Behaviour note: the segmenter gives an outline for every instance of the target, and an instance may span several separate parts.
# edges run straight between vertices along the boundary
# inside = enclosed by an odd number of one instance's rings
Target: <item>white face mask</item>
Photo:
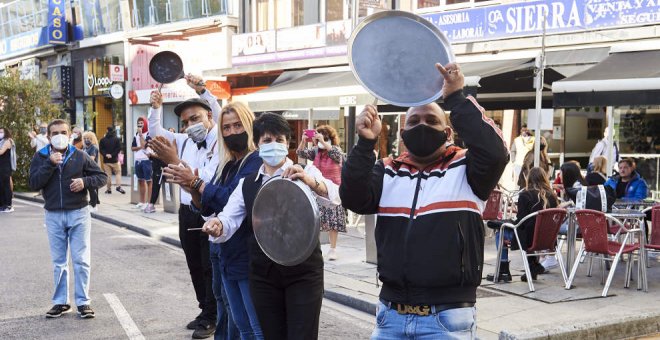
[[[67,136],[62,134],[59,134],[52,137],[51,138],[51,145],[57,150],[62,150],[66,149],[68,144],[69,144],[69,140]]]
[[[259,145],[259,155],[263,160],[267,164],[274,167],[278,165],[285,159],[288,154],[288,150],[287,145],[281,143],[275,142]]]
[[[317,145],[319,149],[325,149],[325,145],[324,147],[323,143],[319,142],[318,143]]]
[[[205,140],[208,133],[208,131],[204,125],[203,122],[201,122],[191,126],[186,129],[186,132],[191,139],[196,143],[197,143],[201,142]]]
[[[77,133],[73,133],[72,135],[71,133],[71,138],[72,140],[76,140],[78,138],[78,134]]]
[[[0,140],[3,139],[4,139],[4,132],[0,133]]]

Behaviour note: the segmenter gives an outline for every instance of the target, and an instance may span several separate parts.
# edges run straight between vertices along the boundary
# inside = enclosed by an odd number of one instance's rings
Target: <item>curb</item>
[[[342,288],[336,287],[339,289],[324,289],[324,297],[330,300],[354,309],[356,309],[372,315],[376,315],[376,304],[370,302],[353,296],[349,293],[342,293],[338,291]],[[93,212],[92,211],[91,216],[96,219],[118,227],[127,229],[140,234],[176,247],[181,248],[180,240],[171,237],[155,234],[147,229],[106,216]],[[14,193],[15,197],[24,200],[42,204],[44,203],[43,199],[34,197],[31,195],[23,193]]]
[[[590,322],[567,326],[550,326],[544,330],[532,332],[515,334],[504,330],[499,333],[499,339],[504,340],[531,339],[604,339],[631,338],[656,334],[660,331],[660,313],[647,313],[638,315],[617,318],[607,321],[602,321]]]

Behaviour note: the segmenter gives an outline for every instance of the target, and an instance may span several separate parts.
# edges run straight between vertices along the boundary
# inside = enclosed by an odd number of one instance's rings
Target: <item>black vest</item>
[[[320,242],[317,243],[316,247],[310,256],[303,262],[295,266],[282,266],[272,261],[262,250],[258,244],[253,232],[248,238],[248,244],[250,255],[250,266],[251,272],[257,275],[264,276],[268,275],[268,271],[273,267],[284,274],[301,274],[308,271],[323,271],[323,259],[320,247]],[[262,184],[261,178],[257,179],[257,176],[261,177],[260,173],[254,173],[244,178],[242,190],[244,199],[246,215],[244,222],[252,232],[252,210],[256,196]]]

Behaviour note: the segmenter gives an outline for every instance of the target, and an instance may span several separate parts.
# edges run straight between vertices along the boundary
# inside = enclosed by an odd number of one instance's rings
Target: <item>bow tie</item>
[[[198,148],[198,150],[204,147],[205,149],[207,146],[206,140],[204,140],[204,141],[196,143]]]

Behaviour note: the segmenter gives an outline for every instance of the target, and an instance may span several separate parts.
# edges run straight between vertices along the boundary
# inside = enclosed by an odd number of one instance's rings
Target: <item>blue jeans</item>
[[[240,332],[241,340],[248,340],[253,339],[260,340],[264,339],[250,292],[248,279],[242,280],[227,280],[224,276],[222,279],[224,288],[229,302],[233,319]]]
[[[90,245],[91,227],[91,219],[89,206],[80,209],[51,211],[45,210],[45,221],[54,269],[54,280],[55,290],[52,300],[53,304],[69,304],[68,278],[69,274],[68,261],[68,249],[70,249],[75,277],[75,302],[76,306],[86,305],[90,303],[89,292],[91,249]]]
[[[220,262],[220,244],[210,243],[210,259],[212,266],[212,286],[214,295],[216,299],[217,317],[216,331],[214,338],[216,340],[233,340],[239,338],[239,332],[234,322],[231,311],[225,291],[223,287]]]
[[[515,237],[513,231],[510,229],[505,229],[504,232],[504,240],[506,241],[510,241]],[[500,261],[505,262],[509,261],[508,260],[508,247],[504,246],[502,250]],[[495,238],[496,246],[500,244],[499,243],[500,231],[499,230],[495,232]]]
[[[427,316],[410,315],[403,315],[398,313],[396,309],[388,307],[379,301],[376,316],[376,327],[373,332],[371,338],[373,340],[392,340],[409,339],[422,340],[445,339],[475,339],[476,335],[476,308],[472,307],[451,309]]]

